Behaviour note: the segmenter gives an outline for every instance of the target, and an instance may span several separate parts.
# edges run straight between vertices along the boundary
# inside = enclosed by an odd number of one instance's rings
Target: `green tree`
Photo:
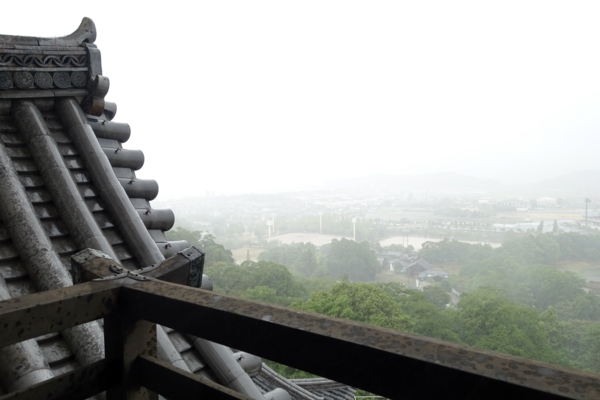
[[[449,309],[442,309],[436,306],[428,299],[424,293],[418,290],[408,289],[403,284],[389,282],[389,283],[374,284],[383,290],[400,305],[402,311],[411,317],[413,324],[413,331],[418,334],[434,338],[456,342],[462,342],[456,333],[457,328],[455,323],[456,319],[456,311]]]
[[[371,250],[369,245],[366,241],[359,243],[343,238],[341,240],[333,239],[330,245],[322,246],[321,251],[324,260],[324,264],[332,277],[339,277],[345,274],[353,281],[368,281],[373,279],[376,273],[380,272],[381,267],[376,258],[375,253]]]
[[[310,277],[318,267],[317,260],[317,248],[311,243],[294,243],[290,244],[279,244],[266,250],[259,255],[259,260],[265,260],[284,265],[294,272],[305,277]]]
[[[463,295],[458,305],[459,309],[458,318],[460,329],[459,335],[464,342],[470,345],[496,351],[548,362],[555,362],[558,357],[551,347],[546,333],[542,328],[541,313],[528,307],[519,306],[506,299],[500,291],[488,287]]]
[[[561,250],[555,236],[547,234],[529,235],[504,242],[500,248],[494,250],[495,256],[499,256],[508,259],[512,259],[521,264],[554,264],[561,259]]]
[[[239,265],[222,263],[216,263],[205,269],[205,273],[211,277],[216,291],[221,291],[228,294],[241,296],[282,305],[289,305],[293,300],[307,298],[307,291],[301,283],[295,280],[293,275],[289,272],[285,266],[265,261],[254,262],[246,261]]]
[[[538,226],[537,228],[537,232],[538,234],[542,234],[544,229],[544,221],[542,220]]]
[[[239,266],[232,263],[217,262],[219,263],[214,263],[205,268],[204,272],[212,279],[215,291],[223,292],[227,294],[239,294],[254,286],[252,277],[243,269]]]
[[[371,284],[342,282],[334,285],[330,291],[322,291],[313,293],[306,302],[295,302],[293,306],[304,310],[366,323],[383,327],[406,331],[412,331],[413,324],[410,317],[404,313],[397,302],[381,288]]]
[[[584,367],[589,370],[595,372],[600,372],[600,324],[594,323],[589,326],[586,332],[585,344],[587,356],[584,362]]]
[[[530,207],[531,209],[535,209],[537,206],[537,201],[536,199],[532,199],[528,202],[530,203]]]
[[[547,307],[556,305],[560,302],[568,301],[584,294],[581,288],[585,285],[585,280],[572,273],[561,271],[552,266],[542,265],[537,265],[526,268],[526,284],[530,291],[536,307],[545,310]]]
[[[423,288],[423,292],[427,298],[431,303],[437,307],[441,308],[445,308],[450,302],[450,296],[439,286],[435,285],[431,285]]]
[[[239,266],[252,278],[252,287],[263,286],[275,289],[278,297],[286,298],[288,305],[292,298],[300,298],[306,296],[306,291],[304,287],[295,280],[293,276],[285,266],[267,261],[260,261],[256,262],[246,261]]]
[[[438,242],[427,242],[423,243],[420,253],[420,256],[431,262],[443,263],[448,262],[462,262],[480,260],[490,257],[493,253],[493,248],[490,246],[478,244],[474,245],[454,240],[445,239]]]
[[[281,298],[277,294],[276,289],[266,286],[256,286],[256,287],[248,289],[244,292],[244,297],[249,299],[261,301],[274,304],[281,304]]]
[[[555,237],[555,241],[558,243],[561,254],[563,260],[577,260],[596,261],[600,260],[600,234],[587,234],[585,235],[577,233],[561,233]]]
[[[177,227],[176,229],[166,232],[167,240],[187,240],[189,244],[196,247],[205,252],[205,268],[216,263],[232,263],[234,262],[231,251],[225,248],[223,245],[216,243],[215,237],[207,233],[203,233],[199,231],[190,231],[181,227]]]
[[[594,293],[585,293],[581,290],[574,296],[563,296],[562,300],[556,304],[556,310],[561,319],[565,320],[572,319],[590,320],[595,321],[600,321],[600,299]]]
[[[562,340],[562,348],[569,366],[576,368],[590,371],[596,373],[600,373],[600,323],[596,322],[581,320],[571,320],[563,323]]]
[[[378,241],[377,244],[379,244],[379,250],[386,251],[394,251],[405,252],[407,249],[401,244],[391,244],[383,247],[382,248]]]
[[[172,241],[181,240],[187,240],[192,246],[200,247],[200,241],[202,236],[202,232],[198,231],[191,231],[181,227],[177,227],[169,231],[165,232],[167,239]]]
[[[227,235],[239,235],[244,233],[245,229],[244,225],[240,222],[233,222],[229,224],[228,224],[224,231],[226,232],[223,232]]]

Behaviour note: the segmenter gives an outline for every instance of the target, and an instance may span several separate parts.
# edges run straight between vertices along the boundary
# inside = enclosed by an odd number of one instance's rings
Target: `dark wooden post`
[[[153,400],[157,399],[157,395],[139,384],[141,380],[135,374],[134,362],[140,356],[156,357],[157,347],[156,324],[145,320],[141,320],[128,312],[127,307],[119,303],[113,313],[104,319],[104,336],[106,352],[106,359],[114,361],[120,377],[120,384],[108,390],[107,395],[107,400]],[[117,262],[104,253],[91,249],[87,249],[78,253],[72,257],[72,271],[75,284],[92,280],[99,281],[122,280],[124,286],[146,281],[151,277],[176,283],[198,287],[201,283],[204,260],[204,253],[191,246],[159,264],[133,271],[126,270]]]
[[[104,331],[106,354],[107,359],[116,360],[119,369],[118,373],[122,376],[121,384],[107,391],[107,400],[157,400],[159,396],[138,384],[139,380],[135,375],[133,364],[139,355],[156,357],[156,324],[142,320],[135,320],[121,310],[105,318]]]

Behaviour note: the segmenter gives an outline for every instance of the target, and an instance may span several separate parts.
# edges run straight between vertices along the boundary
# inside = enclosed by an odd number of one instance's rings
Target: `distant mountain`
[[[552,191],[567,192],[574,194],[572,195],[580,194],[584,195],[588,194],[591,195],[600,193],[600,170],[586,170],[584,171],[579,171],[541,181],[537,186],[541,189]]]
[[[324,189],[360,189],[380,190],[417,191],[442,192],[455,191],[487,191],[498,190],[502,188],[502,183],[496,180],[486,179],[482,179],[451,172],[443,172],[441,173],[436,173],[417,175],[391,175],[383,174],[360,177],[356,177],[332,180],[324,184]]]

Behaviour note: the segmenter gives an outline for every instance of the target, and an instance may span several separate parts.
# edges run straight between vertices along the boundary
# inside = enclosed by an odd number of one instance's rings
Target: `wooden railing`
[[[188,286],[202,270],[194,255],[197,250],[190,248],[154,267],[132,272],[123,271],[115,261],[88,250],[73,257],[74,274],[80,283],[68,288],[39,293],[0,302],[0,347],[5,346],[98,319],[104,318],[106,359],[59,376],[26,389],[7,394],[0,399],[82,399],[106,391],[108,400],[155,398],[157,393],[171,399],[243,399],[247,397],[204,378],[178,369],[156,358],[156,323],[166,326],[386,397],[408,399],[553,398],[600,399],[600,376],[539,362],[349,321],[219,294]]]

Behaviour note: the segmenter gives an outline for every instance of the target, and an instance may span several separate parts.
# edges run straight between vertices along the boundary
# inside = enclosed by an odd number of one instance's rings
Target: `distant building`
[[[569,197],[565,198],[565,203],[570,205],[579,206],[585,207],[585,203],[586,197]],[[589,201],[590,199],[590,204],[596,204],[600,203],[600,198],[588,197]]]
[[[410,264],[403,269],[404,272],[411,276],[418,276],[420,273],[434,270],[434,266],[422,258],[421,258],[416,261]]]
[[[429,271],[425,271],[419,274],[419,279],[431,278],[436,281],[440,281],[449,277],[449,275],[446,271],[440,270],[431,270]]]
[[[418,252],[413,251],[405,252],[407,253],[396,251],[381,251],[376,253],[378,262],[382,265],[383,269],[388,269],[395,272],[403,272],[406,267],[415,262],[418,258]]]
[[[496,202],[496,205],[506,207],[511,207],[518,208],[529,207],[529,202],[524,200],[516,199],[506,199],[508,200],[503,200]]]
[[[552,206],[557,205],[557,200],[556,198],[548,197],[542,197],[537,199],[537,205],[540,206]]]

